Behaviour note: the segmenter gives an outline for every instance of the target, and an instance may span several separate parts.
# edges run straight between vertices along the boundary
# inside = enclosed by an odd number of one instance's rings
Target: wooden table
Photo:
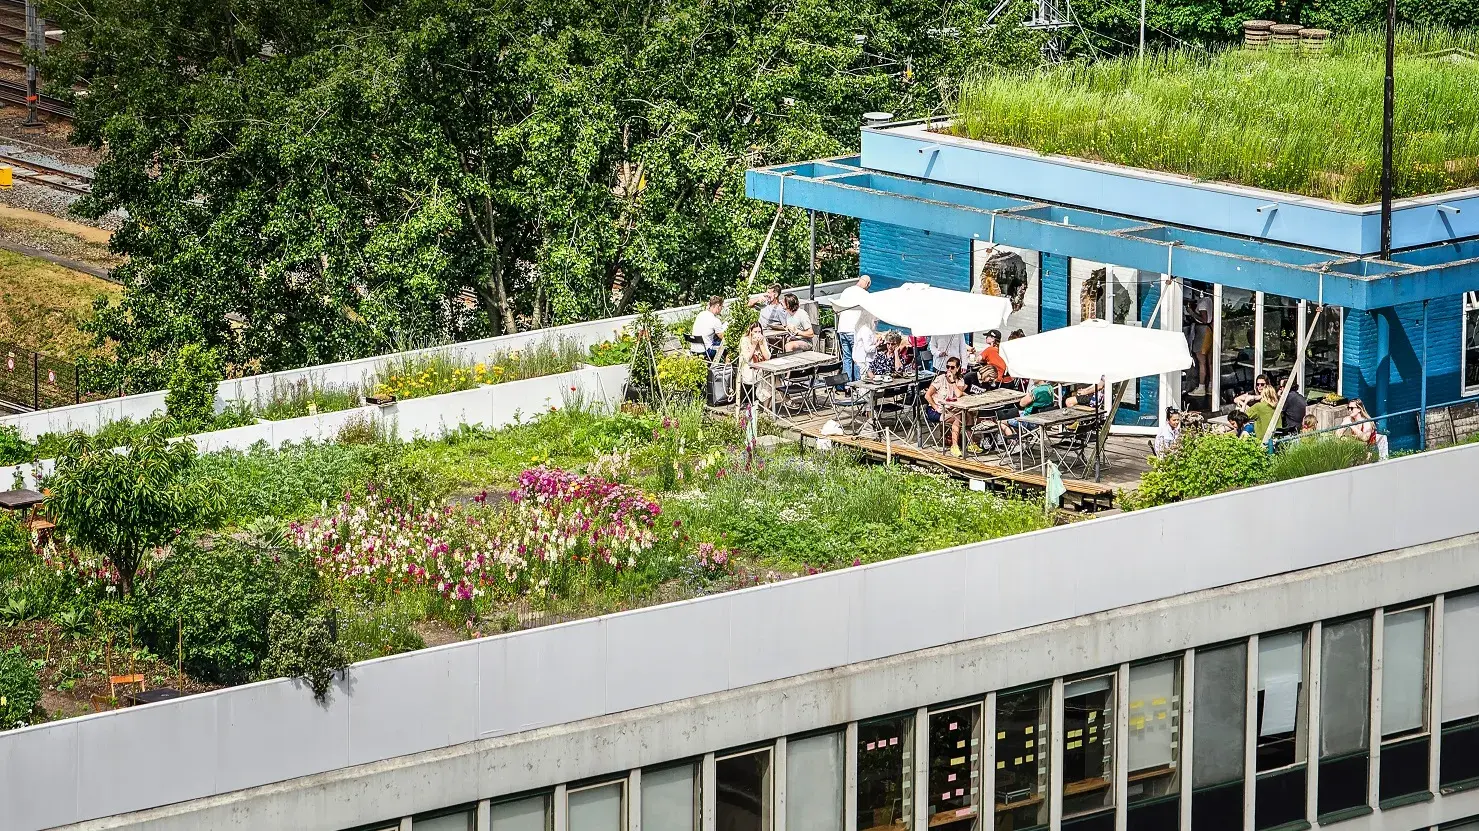
[[[873,431],[873,435],[882,435],[882,426],[877,417],[878,397],[914,387],[918,384],[932,380],[936,373],[929,370],[920,370],[917,375],[913,373],[897,376],[867,378],[850,382],[846,385],[856,392],[862,392],[868,399],[868,415],[865,425]]]
[[[1097,414],[1093,408],[1077,406],[1041,411],[1036,413],[1020,415],[1017,419],[1018,423],[1032,428],[1038,435],[1039,447],[1043,461],[1042,465],[1045,469],[1046,432],[1049,428],[1066,425],[1088,418],[1094,418]],[[1022,451],[1023,444],[1019,436],[1018,447],[1019,469],[1025,469],[1024,455]]]
[[[975,412],[999,410],[1015,404],[1020,400],[1023,395],[1022,391],[1004,387],[993,390],[966,395],[952,401],[945,402],[947,407],[963,412]],[[966,446],[962,453],[969,453],[970,440],[963,442]]]
[[[778,416],[775,409],[775,402],[778,392],[777,377],[810,370],[814,383],[817,372],[821,367],[839,360],[836,356],[827,353],[809,350],[780,354],[768,360],[752,364],[752,368],[760,372],[763,377],[761,382],[769,385],[770,394],[766,406],[773,418]]]

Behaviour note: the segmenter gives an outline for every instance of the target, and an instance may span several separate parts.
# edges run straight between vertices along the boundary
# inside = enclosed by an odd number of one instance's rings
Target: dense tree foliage
[[[1036,35],[1015,25],[984,26],[994,1],[779,0],[758,4],[733,0],[493,0],[245,0],[54,0],[45,11],[68,36],[48,54],[46,72],[58,91],[82,81],[89,92],[77,100],[76,139],[109,150],[83,212],[127,211],[113,246],[131,259],[118,272],[128,286],[122,304],[101,311],[91,331],[113,345],[132,386],[159,387],[180,344],[205,342],[235,367],[270,369],[338,359],[409,344],[489,333],[695,298],[731,286],[754,257],[772,208],[743,198],[743,171],[751,166],[848,152],[856,147],[859,114],[872,109],[916,116],[941,111],[968,67],[1024,64],[1037,60]],[[765,278],[794,278],[806,273],[805,223],[791,217],[767,260]],[[823,266],[841,272],[854,228],[834,220],[817,223]]]

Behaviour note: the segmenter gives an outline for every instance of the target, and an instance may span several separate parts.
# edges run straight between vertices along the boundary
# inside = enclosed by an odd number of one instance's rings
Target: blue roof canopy
[[[1040,251],[1365,310],[1479,291],[1479,239],[1466,239],[1418,247],[1395,253],[1389,262],[1372,257],[1363,258],[1067,206],[1033,201],[996,193],[861,168],[857,155],[753,169],[746,173],[747,196],[764,201]]]

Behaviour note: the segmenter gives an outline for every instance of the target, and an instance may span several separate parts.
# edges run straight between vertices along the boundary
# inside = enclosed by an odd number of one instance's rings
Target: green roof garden
[[[1372,203],[1380,199],[1383,38],[1378,31],[1332,37],[1323,53],[1184,49],[1089,62],[1068,63],[1025,73],[989,73],[964,82],[956,118],[945,130],[969,138],[1038,151],[1355,204]],[[1400,30],[1396,74],[1394,195],[1398,198],[1432,194],[1479,185],[1479,33],[1431,29]]]

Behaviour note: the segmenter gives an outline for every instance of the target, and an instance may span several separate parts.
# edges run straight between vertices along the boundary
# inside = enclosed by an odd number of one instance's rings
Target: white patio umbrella
[[[1011,302],[1005,298],[947,289],[920,283],[909,283],[896,288],[869,293],[856,304],[883,322],[908,330],[915,336],[954,335],[1002,328],[1012,311]],[[849,308],[837,296],[830,304],[839,309]]]
[[[1186,370],[1193,362],[1183,332],[1109,323],[1102,320],[1090,320],[1079,324],[1009,341],[1001,345],[1000,351],[1010,374],[1015,377],[1081,384],[1105,383],[1112,384],[1136,378]]]

